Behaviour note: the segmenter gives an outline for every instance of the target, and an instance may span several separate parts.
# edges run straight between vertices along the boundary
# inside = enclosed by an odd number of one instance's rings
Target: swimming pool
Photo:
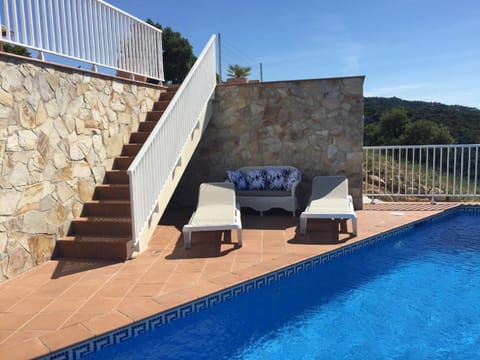
[[[471,359],[480,357],[480,289],[480,247],[478,214],[455,212],[442,220],[419,224],[415,229],[363,248],[349,255],[337,257],[325,263],[266,285],[203,311],[198,312],[118,345],[104,349],[91,358],[120,359],[138,358],[149,359],[238,359],[317,358],[328,359],[369,358],[442,358]]]

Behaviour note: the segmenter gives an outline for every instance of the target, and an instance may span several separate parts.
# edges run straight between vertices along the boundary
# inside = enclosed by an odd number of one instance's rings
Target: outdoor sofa
[[[247,207],[259,211],[262,216],[263,212],[275,208],[280,208],[291,212],[295,217],[295,212],[298,207],[297,191],[297,187],[302,178],[301,173],[296,167],[285,165],[272,165],[268,166],[248,166],[242,167],[234,171],[227,170],[228,181],[232,182],[235,187],[236,199],[240,207]]]

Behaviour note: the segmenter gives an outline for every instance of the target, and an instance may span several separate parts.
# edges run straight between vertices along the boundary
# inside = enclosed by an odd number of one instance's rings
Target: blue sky
[[[242,1],[216,0],[106,0],[111,4],[143,20],[149,18],[180,33],[189,40],[197,56],[212,34],[220,33],[222,40],[222,69],[233,63],[253,67],[251,78],[260,78],[259,64],[263,63],[263,81],[269,81],[319,78],[358,75],[366,75],[364,87],[365,96],[396,96],[404,99],[430,101],[469,106],[480,108],[480,0],[447,1],[443,0],[322,0],[272,1],[246,0]]]

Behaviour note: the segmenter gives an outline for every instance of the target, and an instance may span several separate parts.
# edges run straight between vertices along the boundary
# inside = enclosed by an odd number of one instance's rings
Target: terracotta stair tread
[[[129,184],[129,179],[128,174],[126,169],[113,169],[115,170],[110,170],[106,171],[105,176],[105,183],[110,185],[117,184]]]
[[[139,124],[139,128],[138,131],[141,132],[149,132],[153,131],[154,128],[157,122],[151,121],[144,121],[146,122],[142,122]]]
[[[55,251],[56,257],[69,258],[102,259],[126,261],[131,255],[131,249],[132,236],[66,236],[57,240],[57,245]]]
[[[120,190],[129,189],[129,184],[99,184],[97,185],[96,185],[95,189],[115,189]],[[101,200],[99,199],[92,199],[95,200]],[[115,199],[111,199],[109,200],[113,200]],[[117,199],[120,200],[122,199]]]
[[[131,217],[116,217],[112,216],[106,217],[101,217],[93,216],[91,217],[82,217],[72,220],[68,235],[102,237],[131,236]]]
[[[129,184],[100,184],[95,187],[93,200],[130,200],[130,193]]]
[[[127,223],[125,222],[131,223],[131,217],[117,216],[81,216],[71,221],[76,222],[95,222],[99,223],[112,222]]]
[[[162,92],[160,95],[160,100],[171,100],[174,96],[176,92],[176,90],[170,90],[172,91]]]
[[[85,202],[84,205],[89,204],[106,204],[117,205],[129,205],[130,203],[130,201],[129,200],[125,200],[119,199],[120,200],[112,199],[108,199],[106,200],[90,200]]]
[[[159,111],[151,111],[147,112],[147,113],[145,121],[151,122],[149,121],[151,121],[155,122],[159,120],[161,116],[164,112],[165,111],[161,110]]]
[[[150,132],[133,132],[130,134],[130,138],[129,143],[132,144],[139,144],[137,143],[143,144],[149,136]]]
[[[129,200],[92,200],[84,203],[82,213],[82,217],[131,217],[131,206]]]
[[[99,236],[84,236],[68,235],[61,238],[59,238],[59,240],[64,241],[70,241],[85,242],[112,243],[118,243],[127,242],[133,239],[132,238],[131,236],[117,236],[113,237]]]
[[[136,156],[119,156],[114,159],[113,168],[115,170],[127,170],[130,165],[133,161],[135,157]]]
[[[137,143],[133,143],[135,144],[124,144],[122,150],[122,151],[120,156],[136,156],[140,150],[143,145],[144,144]],[[140,126],[142,124],[141,122]],[[146,127],[144,126],[143,126],[144,128]]]
[[[170,100],[159,100],[155,102],[153,106],[153,110],[156,111],[165,110],[170,102]]]

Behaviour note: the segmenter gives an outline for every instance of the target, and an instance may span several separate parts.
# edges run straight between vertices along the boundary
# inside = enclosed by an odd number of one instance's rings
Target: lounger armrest
[[[197,211],[194,211],[191,216],[187,224],[188,225],[190,225],[192,222],[195,216],[196,212]]]
[[[353,199],[351,195],[348,195],[348,201],[350,208],[351,206],[352,211],[354,210]]]

